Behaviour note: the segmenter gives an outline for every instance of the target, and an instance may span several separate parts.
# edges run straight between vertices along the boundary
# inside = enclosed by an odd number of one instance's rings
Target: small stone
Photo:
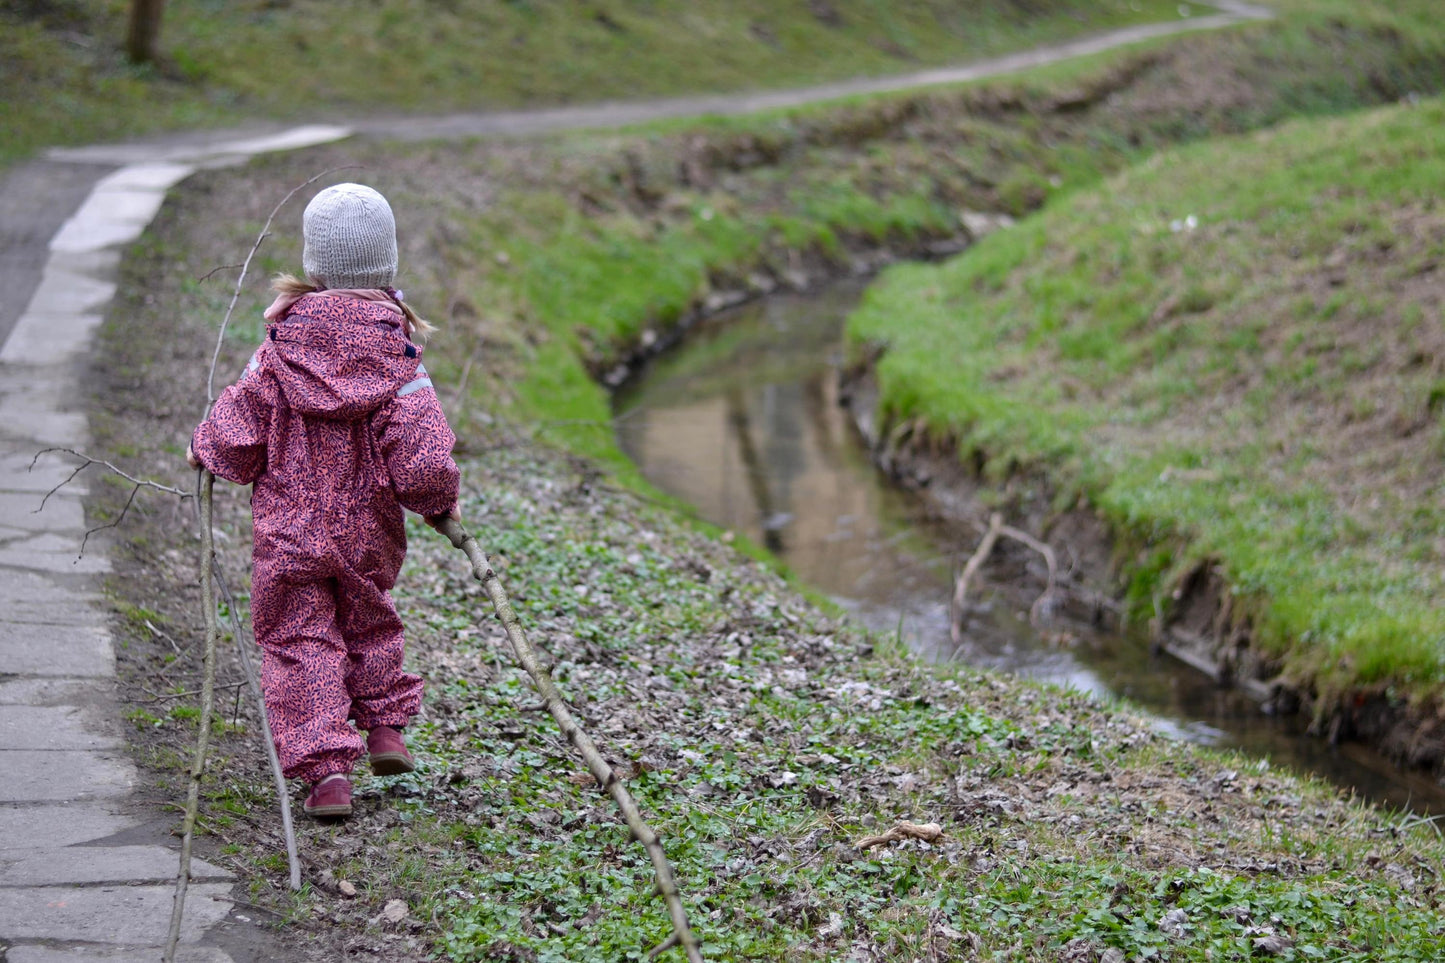
[[[354,884],[347,880],[341,880],[337,885],[339,892],[344,896],[349,898],[357,896],[357,890]]]
[[[399,899],[391,899],[385,906],[382,912],[382,917],[388,922],[395,924],[399,923],[407,916],[409,909],[406,903]]]

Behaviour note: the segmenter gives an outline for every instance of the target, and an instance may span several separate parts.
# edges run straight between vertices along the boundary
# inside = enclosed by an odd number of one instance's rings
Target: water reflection
[[[708,520],[748,535],[781,557],[803,581],[827,593],[876,632],[897,633],[919,656],[934,660],[954,659],[1098,694],[1123,696],[1157,715],[1159,728],[1181,739],[1242,749],[1323,776],[1390,805],[1445,813],[1445,791],[1353,746],[1337,752],[1299,731],[1299,720],[1266,718],[1243,694],[1220,689],[1195,671],[1152,657],[1144,639],[1086,637],[1071,650],[1047,645],[1004,597],[984,594],[958,649],[950,641],[948,605],[953,575],[978,538],[970,532],[943,533],[922,519],[915,498],[891,485],[874,469],[838,401],[836,374],[843,319],[856,303],[863,285],[853,282],[805,296],[773,296],[699,327],[683,347],[658,359],[618,394],[619,442],[651,481],[692,504]]]

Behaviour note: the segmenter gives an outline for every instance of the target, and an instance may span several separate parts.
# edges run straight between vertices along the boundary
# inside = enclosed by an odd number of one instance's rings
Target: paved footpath
[[[32,460],[45,447],[87,450],[83,384],[91,337],[115,293],[122,248],[142,234],[172,187],[201,167],[238,163],[259,153],[305,147],[357,134],[412,139],[518,133],[573,127],[605,127],[665,117],[763,110],[869,92],[978,79],[1191,29],[1207,29],[1269,15],[1242,2],[1220,2],[1220,15],[1117,31],[957,68],[745,97],[710,97],[541,111],[366,122],[352,129],[320,126],[183,136],[143,143],[57,150],[0,175],[0,355],[0,775],[0,963],[60,963],[73,960],[156,961],[169,928],[177,866],[174,816],[140,804],[134,792],[138,774],[124,747],[116,688],[115,657],[97,581],[110,567],[98,544],[83,555],[85,476],[45,499],[69,474],[76,460],[55,454]],[[197,859],[177,959],[195,963],[294,959],[236,908],[230,873]]]
[[[154,144],[122,163],[26,164],[1,181],[3,225],[0,229],[0,282],[35,287],[26,307],[14,318],[0,318],[8,332],[0,349],[0,774],[0,958],[7,963],[58,963],[71,960],[156,961],[169,931],[178,863],[172,814],[156,812],[133,799],[137,773],[122,740],[112,643],[96,583],[110,565],[95,543],[83,555],[85,475],[46,498],[79,462],[62,454],[35,455],[48,447],[87,450],[84,378],[91,336],[114,294],[122,247],[139,236],[159,209],[167,190],[202,164],[233,163],[263,151],[300,147],[344,137],[344,128],[312,127],[244,140]],[[194,860],[178,959],[192,963],[285,958],[233,903],[231,874],[202,860]]]

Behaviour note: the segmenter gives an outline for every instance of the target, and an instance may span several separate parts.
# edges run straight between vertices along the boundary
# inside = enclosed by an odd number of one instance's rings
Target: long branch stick
[[[214,475],[203,467],[199,472],[199,495],[202,550],[201,571],[207,644],[202,683],[203,725],[199,738],[184,822],[184,833],[170,935],[167,940],[164,963],[173,963],[190,873],[191,835],[198,807],[200,772],[204,767],[214,682],[214,645],[218,634],[213,586],[213,570],[217,564],[213,548],[213,493]],[[251,263],[270,230],[270,226],[282,208],[300,190],[337,169],[333,168],[315,175],[291,190],[272,210],[244,261],[219,329],[207,380],[207,399],[203,418],[208,417],[216,399],[214,384],[215,374],[226,333]],[[292,890],[300,888],[299,868],[284,779],[274,750],[264,703],[257,684],[253,690],[257,693],[266,727],[264,735],[270,748],[268,755],[276,782],[286,831]],[[249,657],[238,630],[236,638],[250,677]]]
[[[567,740],[584,760],[597,783],[612,796],[633,835],[646,849],[653,865],[659,892],[665,900],[673,925],[673,934],[653,951],[655,955],[675,945],[682,946],[689,961],[700,963],[703,959],[699,943],[689,927],[685,910],[670,866],[660,840],[643,819],[633,798],[586,733],[575,722],[560,692],[538,660],[520,625],[509,599],[476,540],[453,518],[439,522],[438,531],[467,556],[476,579],[482,583],[505,630],[517,660],[529,674]]]
[[[272,734],[263,694],[234,597],[230,591],[217,560],[213,574],[228,606],[246,680],[256,699],[262,724],[262,735],[278,797],[289,867],[289,884],[292,891],[301,890],[301,871],[289,795]]]
[[[201,510],[201,546],[199,571],[201,583],[202,606],[205,614],[205,640],[199,728],[195,757],[191,768],[183,830],[180,864],[171,920],[163,957],[164,963],[173,963],[179,938],[190,873],[190,863],[200,784],[206,761],[213,708],[216,647],[218,632],[212,565],[214,554],[214,543],[212,531],[212,492],[215,475],[203,469],[198,472],[198,500]]]

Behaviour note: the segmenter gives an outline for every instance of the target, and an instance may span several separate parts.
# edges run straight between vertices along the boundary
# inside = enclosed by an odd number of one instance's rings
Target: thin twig
[[[40,457],[46,454],[56,452],[64,453],[82,459],[82,464],[76,467],[67,478],[49,490],[43,498],[39,507],[31,513],[37,513],[43,510],[49,498],[72,481],[81,471],[93,464],[102,465],[115,474],[133,483],[138,488],[143,487],[150,488],[185,499],[195,497],[194,493],[146,479],[139,479],[123,471],[109,461],[98,459],[71,448],[52,447],[40,450],[35,454],[27,471],[33,470]]]
[[[226,331],[236,305],[252,260],[269,233],[271,225],[277,215],[296,193],[327,175],[343,170],[351,169],[360,165],[348,165],[322,171],[291,190],[273,209],[241,267],[232,298],[223,318],[212,359],[207,382],[207,401],[208,407],[215,402],[214,378]]]
[[[196,279],[198,284],[206,281],[216,274],[225,270],[241,268],[243,264],[237,263],[217,266],[200,277]]]
[[[158,702],[204,694],[202,689],[172,693],[156,694],[145,689],[153,697],[148,699],[129,699],[124,701],[131,704],[152,704]],[[217,684],[213,687],[218,691],[234,689],[247,685],[247,680],[221,684]]]
[[[506,632],[515,656],[528,673],[569,743],[582,756],[597,784],[611,795],[633,835],[645,848],[653,865],[658,890],[667,905],[673,927],[673,939],[682,946],[689,961],[697,963],[703,959],[699,943],[689,927],[684,906],[661,841],[643,819],[633,798],[587,734],[575,722],[560,692],[538,660],[496,575],[476,540],[457,520],[448,518],[439,523],[438,530],[469,558],[475,578],[482,583]],[[666,949],[669,944],[665,942],[656,952]]]

